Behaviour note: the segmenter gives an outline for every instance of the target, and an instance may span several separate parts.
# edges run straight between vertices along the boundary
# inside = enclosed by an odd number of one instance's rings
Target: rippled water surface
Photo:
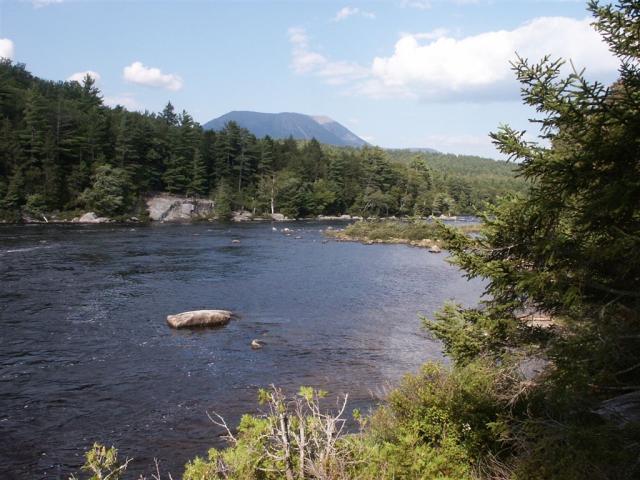
[[[154,457],[178,478],[186,461],[219,443],[219,430],[208,421],[205,411],[214,410],[235,424],[242,412],[257,411],[256,389],[274,383],[292,391],[302,384],[321,387],[334,395],[349,391],[351,408],[372,406],[374,396],[428,359],[441,359],[440,347],[420,330],[419,314],[430,314],[451,297],[469,305],[477,302],[482,289],[478,282],[468,282],[441,256],[408,246],[323,242],[322,223],[276,224],[297,230],[291,237],[272,230],[272,224],[239,225],[81,226],[0,226],[0,478],[65,478],[82,463],[82,453],[95,441],[117,446],[122,456],[134,457],[132,472],[148,472]],[[205,308],[231,309],[241,316],[225,327],[211,330],[174,331],[165,325],[166,314]],[[263,350],[253,351],[248,345],[254,337],[265,341]]]

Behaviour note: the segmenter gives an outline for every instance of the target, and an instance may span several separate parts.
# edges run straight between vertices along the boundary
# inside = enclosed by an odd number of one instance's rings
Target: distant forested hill
[[[161,113],[130,112],[121,107],[111,108],[104,105],[100,92],[89,77],[83,83],[42,80],[29,73],[23,65],[4,60],[0,64],[0,218],[17,221],[23,218],[54,214],[61,218],[65,212],[91,211],[116,218],[135,213],[141,204],[140,200],[153,191],[214,198],[218,215],[225,216],[232,210],[247,209],[257,214],[279,212],[295,217],[347,213],[370,216],[476,213],[504,193],[525,190],[524,182],[514,179],[512,168],[503,162],[451,155],[387,151],[374,147],[350,148],[321,145],[316,139],[300,142],[291,138],[276,140],[269,137],[258,138],[234,122],[229,122],[219,131],[205,130],[185,111],[178,113],[169,102]]]
[[[507,192],[515,192],[524,193],[527,189],[527,184],[524,179],[515,177],[516,164],[509,162],[489,159],[476,156],[448,154],[436,152],[424,152],[419,154],[430,167],[433,174],[434,182],[452,193],[461,188],[468,189],[470,195],[493,199]],[[408,165],[418,154],[403,150],[386,150],[389,157],[392,161]],[[480,198],[470,201],[474,205],[479,205]]]

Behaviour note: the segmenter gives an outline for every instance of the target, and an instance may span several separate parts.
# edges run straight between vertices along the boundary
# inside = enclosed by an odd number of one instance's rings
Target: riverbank
[[[405,222],[409,220],[393,216],[387,217],[375,217],[364,218],[363,216],[346,214],[334,215],[317,215],[301,217],[289,217],[283,213],[257,213],[247,210],[237,210],[222,214],[216,206],[215,201],[204,197],[183,196],[164,193],[158,193],[141,200],[135,209],[126,214],[115,216],[110,216],[98,211],[74,210],[50,212],[39,212],[17,211],[9,214],[0,212],[0,224],[56,224],[79,223],[83,224],[112,223],[134,224],[155,222],[164,223],[221,222],[284,222],[302,220],[329,221],[393,220]],[[442,215],[438,217],[424,217],[420,220],[432,220],[457,221],[459,217]]]

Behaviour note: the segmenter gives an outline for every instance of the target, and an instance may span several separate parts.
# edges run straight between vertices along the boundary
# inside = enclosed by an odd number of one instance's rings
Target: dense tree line
[[[34,216],[56,212],[91,210],[110,216],[130,214],[140,207],[140,199],[150,192],[166,192],[190,196],[207,196],[216,200],[216,210],[223,215],[233,210],[246,209],[258,214],[281,212],[293,217],[349,213],[368,216],[447,214],[476,212],[505,192],[522,189],[524,184],[514,178],[512,169],[503,162],[466,157],[412,153],[409,159],[378,148],[353,149],[324,146],[315,141],[277,140],[267,137],[260,139],[231,121],[221,132],[203,130],[186,111],[178,113],[170,102],[161,113],[131,112],[121,107],[111,108],[104,105],[99,91],[89,76],[82,82],[56,82],[39,79],[28,72],[23,65],[4,60],[0,64],[0,213],[3,218],[18,218],[23,214]]]

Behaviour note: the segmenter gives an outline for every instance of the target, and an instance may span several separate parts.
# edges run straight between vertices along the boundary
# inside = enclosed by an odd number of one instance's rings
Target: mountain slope
[[[205,130],[222,130],[227,122],[234,121],[251,132],[259,138],[267,135],[277,139],[287,138],[291,136],[296,139],[309,140],[314,138],[321,143],[339,146],[361,147],[368,143],[342,125],[328,117],[320,116],[312,116],[296,113],[287,112],[274,114],[248,111],[232,111],[202,125]]]

